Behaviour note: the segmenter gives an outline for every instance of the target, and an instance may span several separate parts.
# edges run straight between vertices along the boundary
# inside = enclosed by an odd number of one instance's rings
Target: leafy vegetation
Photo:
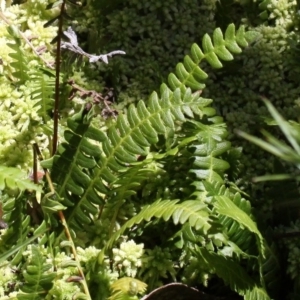
[[[275,212],[273,225],[264,221],[255,197],[257,193],[248,188],[248,174],[243,174],[244,151],[231,145],[232,133],[220,113],[220,103],[206,97],[213,94],[214,79],[243,58],[262,37],[262,31],[226,21],[226,17],[216,13],[215,17],[222,26],[211,23],[211,29],[190,43],[189,54],[182,48],[176,55],[182,60],[164,80],[171,62],[175,67],[176,61],[158,56],[155,77],[151,68],[139,69],[134,75],[127,67],[145,65],[152,55],[141,59],[142,40],[155,37],[145,23],[136,39],[137,52],[132,51],[130,39],[117,30],[120,23],[111,21],[121,17],[121,27],[130,30],[129,16],[137,9],[148,15],[151,10],[160,16],[162,37],[169,28],[169,23],[161,19],[163,15],[174,21],[174,28],[180,25],[174,17],[180,12],[190,13],[188,7],[198,7],[199,1],[182,1],[173,6],[170,0],[164,3],[154,0],[146,4],[129,0],[128,12],[120,1],[27,1],[2,4],[0,34],[6,45],[3,55],[3,75],[0,79],[3,112],[0,116],[0,127],[3,146],[0,150],[1,227],[0,244],[0,299],[87,299],[134,300],[162,285],[172,282],[181,282],[215,296],[236,294],[245,299],[284,299],[283,282],[287,281],[284,272],[288,273],[293,293],[286,299],[298,299],[298,241],[287,242],[289,226],[297,227],[299,222],[290,205],[283,205],[285,198],[278,202],[278,208],[285,206],[293,225],[278,220]],[[266,141],[239,131],[239,135],[298,167],[299,159],[299,123],[285,121],[269,102],[265,102],[275,121],[264,118],[268,124],[278,125],[292,148],[286,145],[281,136],[263,131]],[[102,26],[92,55],[90,38],[81,34],[87,30],[92,33],[99,21]],[[201,1],[201,11],[219,11],[215,1]],[[263,176],[256,180],[297,178],[292,167],[292,175]],[[255,5],[254,11],[265,10],[259,17],[268,18],[268,10],[274,9],[261,3]],[[202,21],[209,22],[210,17],[185,29],[189,40]],[[161,86],[145,98],[148,88],[158,86],[158,80]],[[79,27],[84,14],[89,17],[86,26]],[[292,263],[283,271],[286,258]],[[235,4],[231,3],[226,9],[236,10]],[[277,191],[266,186],[265,193]],[[106,11],[107,17],[94,17]],[[149,70],[149,80],[143,74]],[[298,191],[295,184],[290,191]],[[179,44],[184,44],[184,35]]]

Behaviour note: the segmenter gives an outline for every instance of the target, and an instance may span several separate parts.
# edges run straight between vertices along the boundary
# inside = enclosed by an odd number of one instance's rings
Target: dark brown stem
[[[58,141],[58,127],[59,111],[60,89],[60,79],[59,81],[60,75],[61,53],[61,40],[63,32],[63,15],[65,11],[66,0],[64,0],[62,4],[61,5],[61,10],[60,15],[58,19],[58,36],[56,54],[56,70],[55,91],[55,95],[54,114],[53,116],[54,120],[53,139],[52,144],[53,142],[52,149],[52,156],[56,153]]]

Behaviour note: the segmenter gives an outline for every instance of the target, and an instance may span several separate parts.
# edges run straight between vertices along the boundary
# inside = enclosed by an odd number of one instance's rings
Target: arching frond
[[[220,68],[223,66],[220,60],[228,61],[233,60],[233,54],[238,54],[242,52],[241,47],[246,47],[249,41],[253,39],[251,32],[245,32],[245,27],[241,26],[236,32],[234,24],[230,24],[225,31],[225,38],[220,28],[215,29],[213,33],[213,38],[212,40],[208,34],[205,34],[202,40],[202,50],[197,44],[193,44],[191,50],[191,54],[185,56],[183,63],[177,64],[175,74],[171,73],[168,78],[169,87],[173,90],[179,88],[183,91],[188,87],[194,90],[201,90],[205,88],[204,82],[208,77],[207,73],[202,70],[199,65],[202,60],[206,60],[213,68]]]
[[[210,214],[205,204],[192,200],[178,203],[179,200],[165,200],[163,201],[158,201],[150,205],[145,206],[137,215],[133,217],[122,226],[121,229],[114,233],[110,240],[107,242],[105,250],[111,247],[116,240],[124,233],[126,229],[133,227],[133,225],[141,223],[143,221],[149,221],[153,217],[162,219],[167,222],[171,217],[175,225],[176,224],[183,224],[187,222],[196,229],[200,229],[207,234],[207,230],[211,227],[210,222]],[[101,258],[104,253],[102,250]]]

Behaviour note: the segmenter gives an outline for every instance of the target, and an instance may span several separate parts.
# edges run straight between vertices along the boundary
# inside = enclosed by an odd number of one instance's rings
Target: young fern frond
[[[112,291],[112,296],[107,300],[119,300],[132,299],[132,297],[136,295],[141,293],[145,293],[147,286],[145,283],[138,280],[134,278],[127,277],[123,277],[123,278],[116,280],[110,287]]]
[[[273,292],[271,296],[273,296],[272,298],[280,294],[280,288],[283,283],[283,274],[280,262],[278,253],[281,249],[277,249],[277,247],[275,243],[274,243],[270,246],[266,245],[266,257],[262,264],[262,270],[263,276],[266,286],[269,290]]]
[[[25,194],[27,190],[36,191],[41,191],[41,187],[29,180],[27,174],[19,169],[10,167],[0,166],[0,190],[8,189],[19,193],[19,195],[14,197],[2,197],[1,201],[3,213],[3,220],[10,226],[1,237],[0,242],[0,253],[7,251],[18,242],[22,244],[25,240],[30,229],[30,221],[31,219],[26,210],[26,205],[27,198]],[[22,250],[21,248],[14,258],[11,264],[17,264],[22,257]]]
[[[191,172],[195,174],[198,179],[206,179],[209,181],[218,181],[222,182],[224,180],[222,179],[224,172],[231,166],[222,158],[222,154],[224,154],[231,148],[231,143],[222,139],[226,134],[226,129],[223,122],[216,121],[216,124],[208,124],[208,125],[193,121],[193,125],[195,126],[197,130],[198,142],[194,142],[194,144],[190,147],[194,159],[193,168]]]
[[[254,300],[258,299],[263,300],[270,300],[270,298],[267,293],[266,290],[260,287],[256,286],[255,286],[251,289],[247,290],[246,294],[244,295],[244,299],[247,300]]]

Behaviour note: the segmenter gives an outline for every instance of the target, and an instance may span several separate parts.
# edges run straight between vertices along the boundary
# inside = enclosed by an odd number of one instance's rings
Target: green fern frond
[[[0,190],[4,190],[5,188],[14,189],[12,190],[17,189],[21,191],[30,190],[41,191],[41,187],[35,184],[31,181],[28,179],[28,175],[19,169],[17,168],[2,166],[0,166]]]
[[[267,293],[266,290],[260,287],[259,287],[256,286],[251,289],[248,290],[244,296],[244,300],[258,300],[256,299],[263,300],[270,300],[270,298]]]
[[[33,90],[31,94],[32,96],[32,100],[36,101],[34,107],[39,106],[38,112],[45,122],[49,119],[49,114],[53,108],[54,104],[54,97],[55,79],[55,75],[51,70],[40,69],[31,75],[31,86]]]
[[[48,231],[48,227],[45,221],[44,221],[31,233],[32,237],[28,238],[28,236],[31,230],[30,222],[30,218],[27,214],[27,204],[24,198],[20,197],[16,199],[9,199],[8,201],[4,201],[3,208],[5,221],[8,223],[8,227],[5,232],[1,235],[0,246],[0,262],[4,260],[13,255],[14,255],[10,262],[11,266],[18,265],[23,258],[23,253],[26,246],[32,243],[38,238],[41,238],[41,245],[46,242],[47,238],[45,233]]]
[[[104,134],[99,130],[87,124],[78,123],[72,119],[68,119],[68,130],[64,132],[65,142],[60,145],[58,152],[53,158],[52,165],[51,176],[58,185],[57,193],[63,200],[62,204],[67,207],[74,207],[66,216],[69,217],[68,224],[77,228],[82,229],[83,224],[89,224],[91,221],[91,217],[97,213],[96,207],[104,203],[100,193],[106,193],[107,189],[104,184],[101,178],[92,177],[93,171],[96,167],[101,152],[98,143],[105,139]]]
[[[226,129],[223,122],[222,123],[210,124],[208,125],[193,121],[193,123],[198,130],[197,136],[198,138],[198,143],[193,143],[196,144],[190,147],[193,152],[193,156],[194,158],[193,169],[190,171],[195,174],[198,179],[206,179],[210,181],[218,181],[222,182],[224,173],[230,166],[221,156],[227,152],[231,147],[231,143],[222,139],[226,133]]]
[[[183,95],[178,89],[172,93],[166,86],[162,86],[163,93],[160,100],[157,94],[153,93],[150,98],[147,107],[142,100],[136,106],[132,105],[128,108],[127,115],[119,115],[115,124],[108,129],[107,135],[87,124],[80,124],[81,120],[76,121],[69,119],[68,124],[69,129],[65,131],[65,142],[60,147],[58,153],[54,158],[51,175],[55,183],[59,184],[58,195],[64,199],[63,206],[73,206],[72,211],[66,212],[68,223],[82,229],[82,224],[88,224],[91,220],[91,216],[97,212],[95,205],[100,205],[104,203],[100,194],[105,195],[109,192],[108,186],[115,182],[118,175],[123,173],[131,164],[136,163],[139,155],[146,156],[149,152],[149,146],[158,142],[159,134],[167,135],[170,129],[175,130],[175,122],[184,122],[186,118],[184,112],[185,107],[197,107],[197,112],[202,113],[211,102],[201,97],[196,93],[192,94],[189,88]],[[94,140],[93,144],[88,140]]]
[[[25,269],[22,274],[24,278],[24,283],[21,288],[21,292],[18,292],[17,299],[22,300],[32,300],[45,299],[49,290],[53,287],[53,281],[56,277],[56,273],[52,271],[52,264],[47,264],[45,259],[40,252],[37,246],[31,246],[31,257]]]
[[[13,58],[15,60],[9,65],[14,68],[12,75],[17,79],[19,84],[23,83],[27,80],[29,79],[28,71],[29,72],[28,66],[28,62],[26,56],[21,47],[22,44],[19,36],[18,29],[13,26],[9,26],[8,28],[7,26],[8,33],[13,37],[14,43],[7,43],[7,45],[15,52],[9,53],[9,56]]]
[[[113,295],[108,298],[110,300],[119,300],[132,299],[132,297],[138,295],[136,294],[140,294],[145,293],[147,286],[148,285],[141,281],[134,278],[127,277],[123,277],[123,278],[117,280],[113,283],[112,283],[110,287]]]
[[[262,268],[263,278],[266,285],[266,286],[271,293],[272,291],[273,298],[275,298],[275,296],[279,294],[280,288],[281,287],[283,283],[282,278],[283,280],[283,274],[281,266],[279,259],[279,249],[277,249],[277,247],[275,243],[274,243],[270,246],[266,245],[266,257],[262,264]]]
[[[210,182],[206,180],[202,182],[205,192],[205,197],[209,203],[213,201],[214,197],[218,196],[222,196],[226,197],[237,206],[237,207],[251,218],[252,218],[251,206],[250,202],[242,197],[240,193],[233,188],[226,188],[224,184],[218,181],[214,182]],[[223,215],[219,215],[218,218],[219,221],[222,225],[225,231],[224,232],[228,237],[230,242],[234,243],[237,247],[244,251],[253,245],[253,241],[254,237],[249,231],[241,227],[239,222],[228,216]],[[200,194],[200,198],[203,194],[203,192],[195,192],[195,196],[196,195]]]
[[[3,214],[4,212],[3,218],[8,225],[8,228],[5,232],[1,237],[0,244],[0,253],[2,254],[6,252],[11,248],[18,243],[22,243],[26,240],[28,233],[30,229],[30,218],[26,211],[26,201],[23,195],[18,196],[20,197],[10,198],[3,197],[2,202]],[[22,251],[19,251],[14,260],[17,261],[22,257]]]
[[[234,24],[230,24],[225,31],[225,38],[220,28],[215,29],[213,33],[213,39],[210,38],[208,34],[205,34],[202,40],[202,50],[197,44],[193,44],[191,50],[191,54],[186,56],[183,63],[177,64],[175,74],[171,73],[168,78],[169,87],[173,90],[180,88],[183,92],[188,87],[194,90],[201,90],[205,88],[205,84],[203,82],[207,79],[208,75],[198,66],[204,59],[214,68],[220,68],[223,66],[220,60],[228,61],[233,60],[233,54],[238,54],[242,52],[241,47],[245,47],[248,46],[248,42],[251,38],[251,32],[245,32],[245,27],[241,26],[236,32]]]
[[[35,240],[40,237],[45,233],[46,233],[48,229],[46,225],[46,222],[42,222],[42,224],[33,232],[33,236],[24,240],[23,242],[23,240],[14,246],[7,247],[9,249],[8,250],[0,254],[0,264],[7,260],[10,257],[16,253],[17,253],[11,263],[12,265],[16,265],[19,261],[19,256],[22,256],[24,248]],[[7,242],[7,238],[4,238],[6,243]],[[2,241],[2,236],[1,238],[1,243]],[[28,224],[27,227],[29,227]],[[15,258],[18,257],[18,259]],[[10,245],[5,245],[8,246]]]
[[[257,227],[256,223],[250,218],[248,214],[238,207],[230,198],[223,196],[218,196],[214,197],[216,201],[213,204],[219,214],[231,218],[237,222],[238,222],[239,226],[245,228],[256,235],[258,247],[260,252],[263,257],[265,256],[265,248],[264,244],[265,242],[260,232]]]
[[[0,257],[5,257],[9,256],[14,255],[10,262],[13,265],[17,265],[21,261],[23,253],[24,247],[33,241],[47,231],[47,227],[45,222],[43,222],[38,226],[33,233],[33,238],[28,238],[28,234],[30,233],[31,229],[31,218],[28,214],[27,208],[28,198],[28,194],[22,192],[19,196],[14,198],[2,197],[3,218],[8,225],[8,227],[5,231],[1,236],[0,243]]]
[[[221,278],[229,285],[231,289],[235,291],[241,295],[247,295],[244,299],[269,299],[265,290],[261,287],[257,287],[257,283],[253,280],[241,266],[239,262],[220,255],[216,253],[209,251],[206,249],[197,247],[195,251],[194,251],[196,256],[202,263],[211,269]],[[265,296],[261,298],[259,297],[253,298],[245,298],[248,297],[253,297],[255,293],[260,294]]]
[[[166,200],[162,201],[158,201],[150,205],[145,206],[138,214],[133,217],[122,226],[118,231],[114,233],[110,240],[106,244],[104,251],[100,255],[100,259],[102,258],[105,250],[110,248],[117,239],[124,233],[126,229],[133,227],[133,225],[141,223],[143,221],[150,221],[153,217],[161,219],[168,221],[171,217],[175,225],[178,224],[183,224],[187,222],[196,229],[201,229],[202,232],[206,233],[211,226],[210,221],[210,213],[205,204],[198,201],[190,200],[178,203],[179,200]]]

